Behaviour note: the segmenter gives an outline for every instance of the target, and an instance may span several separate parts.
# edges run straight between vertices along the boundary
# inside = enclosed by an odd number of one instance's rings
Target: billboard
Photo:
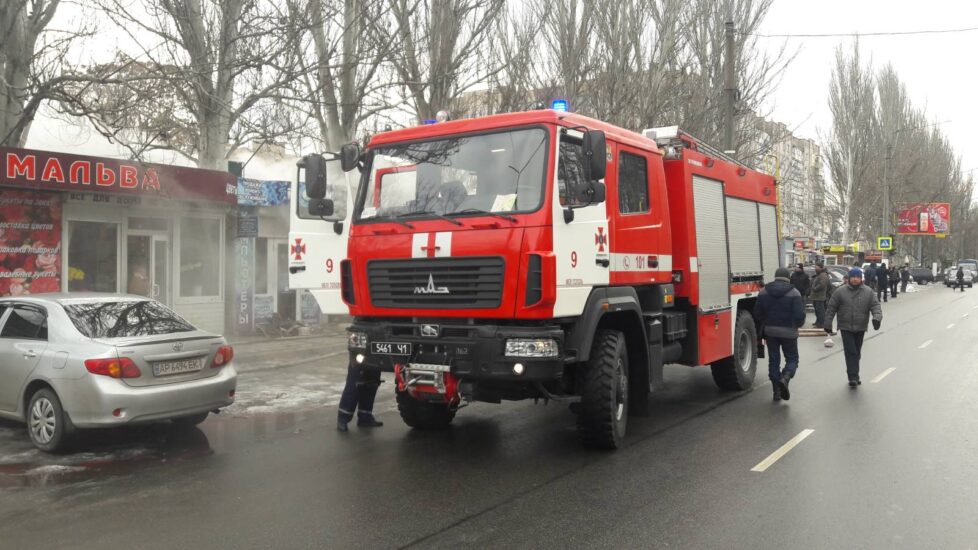
[[[941,235],[949,233],[950,207],[949,203],[908,203],[900,206],[898,212],[897,233],[901,235]]]
[[[61,199],[58,194],[16,190],[0,190],[0,296],[18,296],[60,291],[61,285],[61,234],[62,206]]]

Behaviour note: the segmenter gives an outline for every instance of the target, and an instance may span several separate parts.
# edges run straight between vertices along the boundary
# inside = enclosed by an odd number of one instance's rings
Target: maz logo
[[[436,287],[433,278],[433,274],[429,274],[429,279],[428,283],[426,287],[417,287],[413,290],[415,294],[450,294],[449,288],[445,287]]]

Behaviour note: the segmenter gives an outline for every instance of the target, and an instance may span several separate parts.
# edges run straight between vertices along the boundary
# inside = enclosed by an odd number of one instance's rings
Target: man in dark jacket
[[[874,260],[866,269],[864,273],[863,283],[868,286],[875,291],[877,287],[877,266]]]
[[[905,264],[900,271],[900,279],[901,283],[900,292],[906,293],[907,286],[909,282],[910,278],[909,265]]]
[[[798,342],[798,328],[804,325],[805,313],[801,294],[791,283],[788,268],[779,268],[776,272],[775,280],[765,286],[760,293],[754,309],[754,317],[762,327],[762,333],[766,341],[769,358],[769,378],[772,383],[774,401],[790,399],[789,383],[795,374],[799,364]],[[780,367],[782,351],[785,357],[785,365],[782,371]]]
[[[883,302],[887,302],[889,287],[889,280],[888,269],[886,263],[881,263],[880,267],[876,270],[876,279],[877,283],[876,288],[876,293],[877,301],[882,300]]]
[[[803,300],[807,297],[810,289],[811,281],[807,274],[805,273],[803,264],[798,263],[795,267],[794,272],[790,274],[790,282],[799,292]]]
[[[956,275],[957,285],[964,293],[964,274],[963,267],[959,266]]]
[[[849,386],[855,387],[861,384],[859,376],[862,343],[871,316],[874,329],[879,330],[882,319],[882,310],[880,304],[873,291],[862,283],[863,275],[862,270],[854,267],[849,273],[848,284],[836,290],[829,301],[826,310],[825,332],[831,335],[833,321],[838,313],[838,327],[842,336]]]
[[[898,288],[900,281],[900,276],[897,270],[896,266],[891,264],[889,271],[889,277],[890,293],[892,298],[896,298],[898,294]]]
[[[827,271],[822,263],[817,263],[815,268],[816,274],[812,284],[810,296],[815,312],[816,319],[813,328],[823,328],[826,302],[831,288],[831,281]]]

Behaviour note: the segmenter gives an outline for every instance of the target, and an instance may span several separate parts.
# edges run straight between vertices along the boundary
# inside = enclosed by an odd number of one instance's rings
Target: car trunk
[[[140,377],[122,379],[128,386],[139,387],[160,385],[207,378],[218,374],[220,369],[212,368],[215,353],[225,342],[223,338],[200,330],[159,335],[116,338],[100,338],[95,341],[114,346],[120,358],[129,358],[137,365],[141,373]]]

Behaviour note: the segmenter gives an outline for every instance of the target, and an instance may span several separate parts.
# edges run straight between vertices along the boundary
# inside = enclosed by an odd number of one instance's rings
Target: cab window
[[[619,156],[618,178],[619,210],[621,214],[649,213],[649,193],[647,161],[645,157],[623,152]]]

